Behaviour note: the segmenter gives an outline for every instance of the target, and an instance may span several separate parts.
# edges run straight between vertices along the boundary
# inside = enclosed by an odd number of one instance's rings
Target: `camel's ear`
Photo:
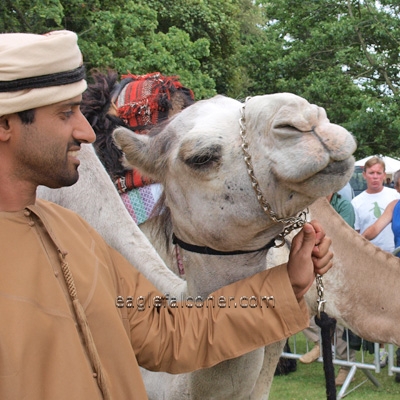
[[[159,156],[154,148],[152,150],[151,139],[148,135],[141,135],[123,127],[116,128],[113,133],[113,137],[114,141],[124,154],[125,159],[124,164],[138,169],[141,173],[158,181],[159,181],[159,176],[156,165],[158,165],[157,161]]]

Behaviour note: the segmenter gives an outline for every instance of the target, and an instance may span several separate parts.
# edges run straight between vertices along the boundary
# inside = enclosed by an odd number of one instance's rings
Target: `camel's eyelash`
[[[205,169],[219,165],[221,161],[221,157],[222,149],[220,145],[208,147],[202,151],[184,158],[183,161],[190,167],[198,170]]]
[[[185,161],[188,163],[194,166],[198,166],[200,167],[208,163],[213,161],[213,156],[210,154],[207,154],[203,155],[196,155]]]

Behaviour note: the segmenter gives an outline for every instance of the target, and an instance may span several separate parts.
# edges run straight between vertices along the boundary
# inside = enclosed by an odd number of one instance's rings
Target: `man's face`
[[[367,191],[371,193],[375,193],[381,191],[383,187],[383,184],[386,178],[386,175],[383,168],[381,164],[376,164],[371,167],[367,168],[365,172],[363,172],[363,175],[367,183]]]
[[[79,162],[77,156],[81,143],[90,143],[94,141],[95,135],[90,125],[80,111],[81,95],[71,99],[47,106],[36,108],[34,123],[25,125],[21,121],[19,130],[12,140],[14,159],[14,170],[17,180],[27,181],[36,185],[42,185],[54,188],[73,185],[79,178],[78,170]]]

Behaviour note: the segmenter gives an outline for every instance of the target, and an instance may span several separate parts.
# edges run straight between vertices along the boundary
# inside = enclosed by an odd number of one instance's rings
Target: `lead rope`
[[[84,310],[78,298],[76,288],[73,277],[65,258],[67,254],[66,252],[59,251],[59,254],[61,262],[61,267],[70,297],[72,301],[78,324],[82,332],[84,340],[92,367],[95,372],[93,375],[97,380],[98,385],[103,395],[104,400],[111,400],[111,396],[108,387],[102,368],[100,358],[97,351]]]
[[[336,400],[336,392],[334,368],[332,358],[332,348],[331,344],[336,325],[336,319],[329,317],[324,311],[326,301],[323,297],[324,288],[321,275],[316,275],[316,282],[318,298],[317,303],[317,314],[315,318],[315,322],[321,329],[322,347],[323,365],[325,376],[327,400]]]

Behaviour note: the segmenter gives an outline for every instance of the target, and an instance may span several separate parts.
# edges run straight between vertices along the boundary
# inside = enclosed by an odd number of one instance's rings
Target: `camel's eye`
[[[222,147],[219,145],[210,146],[201,148],[195,148],[191,151],[185,152],[181,152],[181,158],[184,163],[189,167],[197,171],[203,171],[216,168],[220,165],[222,156]]]
[[[295,126],[288,124],[281,124],[279,125],[275,125],[273,128],[274,133],[281,136],[286,137],[291,137],[295,136],[296,137],[301,136],[305,133]]]
[[[294,132],[299,132],[299,129],[294,126],[287,124],[280,124],[282,125],[278,125],[274,126],[274,129],[279,130],[291,132],[296,131]]]
[[[215,159],[212,154],[203,154],[199,155],[196,155],[186,160],[186,163],[195,167],[201,168],[207,164],[213,162]]]
[[[292,125],[286,124],[282,124],[274,126],[274,128],[279,129],[298,129],[296,128]]]

